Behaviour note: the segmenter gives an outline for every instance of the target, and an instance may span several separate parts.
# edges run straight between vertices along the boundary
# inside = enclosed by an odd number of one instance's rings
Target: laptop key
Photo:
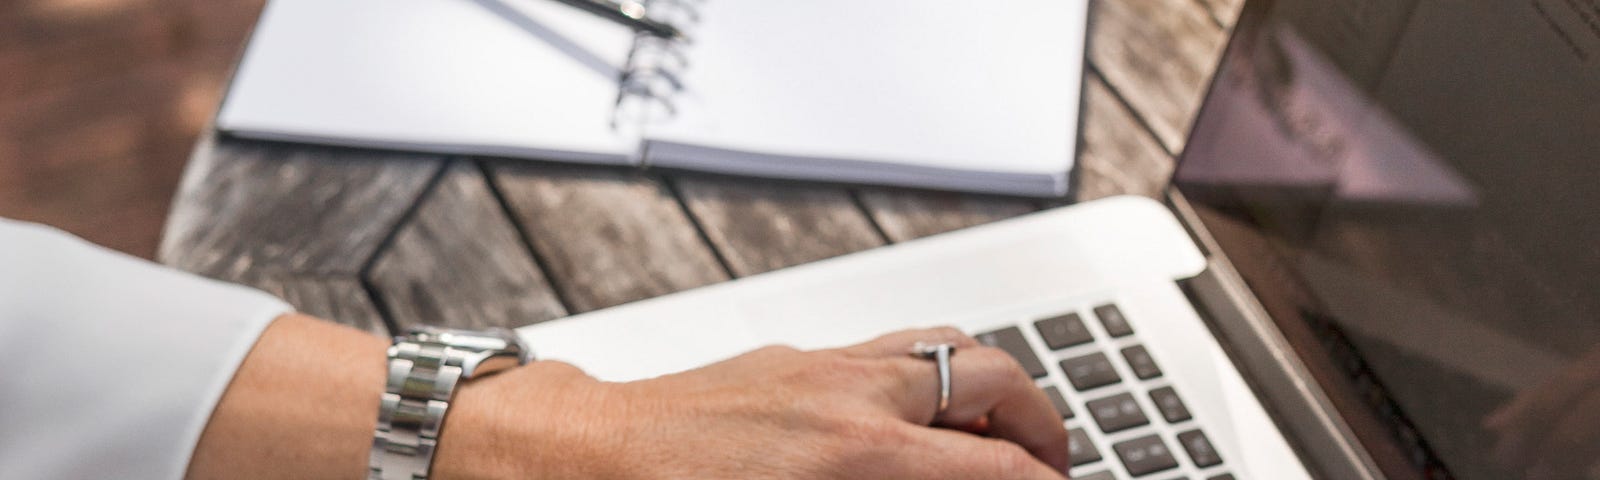
[[[1235,480],[1235,477],[1231,474],[1226,473],[1207,478],[1207,480]]]
[[[1187,453],[1196,466],[1202,468],[1213,466],[1222,463],[1222,459],[1203,432],[1199,429],[1177,434],[1177,440]]]
[[[1168,386],[1151,390],[1149,394],[1152,401],[1163,418],[1169,423],[1176,423],[1188,420],[1192,418],[1191,414],[1176,393],[1173,387]]]
[[[1086,407],[1092,417],[1103,432],[1112,433],[1148,424],[1149,420],[1143,412],[1134,398],[1130,393],[1123,393],[1114,396],[1087,402]]]
[[[1015,358],[1026,372],[1033,378],[1040,378],[1047,374],[1045,367],[1040,361],[1018,327],[1008,327],[1003,329],[980,334],[975,337],[979,342],[1005,351]]]
[[[1115,337],[1121,337],[1133,334],[1134,332],[1131,326],[1116,305],[1107,304],[1093,309],[1094,313],[1100,320],[1108,335]]]
[[[1074,428],[1069,431],[1069,450],[1071,466],[1077,466],[1100,461],[1102,458],[1098,448],[1092,443],[1089,437],[1083,429],[1079,428]]]
[[[1116,480],[1115,476],[1110,471],[1103,471],[1076,477],[1072,480]]]
[[[1113,449],[1129,473],[1134,476],[1140,476],[1174,468],[1178,466],[1176,459],[1158,435],[1152,434],[1115,444]]]
[[[1048,386],[1043,389],[1054,407],[1064,420],[1074,418],[1075,415],[1059,389],[1054,385]]]
[[[1121,378],[1116,372],[1108,358],[1102,353],[1097,352],[1090,354],[1071,358],[1061,361],[1059,365],[1075,389],[1079,391],[1083,391],[1120,382]]]
[[[1121,349],[1121,352],[1135,374],[1140,379],[1149,379],[1161,376],[1162,372],[1155,362],[1153,358],[1142,344]]]
[[[1057,350],[1093,341],[1093,335],[1085,326],[1080,316],[1073,313],[1037,321],[1033,324],[1049,348],[1053,350]]]

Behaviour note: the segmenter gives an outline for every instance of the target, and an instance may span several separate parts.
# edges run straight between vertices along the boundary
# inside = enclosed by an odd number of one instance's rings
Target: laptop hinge
[[[1386,475],[1270,317],[1248,288],[1184,198],[1175,191],[1169,191],[1166,201],[1207,257],[1207,269],[1198,276],[1178,282],[1247,380],[1303,460],[1318,477],[1331,479],[1390,480]]]

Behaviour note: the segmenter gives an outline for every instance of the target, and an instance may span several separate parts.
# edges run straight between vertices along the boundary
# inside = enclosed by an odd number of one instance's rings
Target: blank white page
[[[638,139],[612,132],[609,122],[618,90],[617,78],[633,42],[628,29],[548,0],[272,0],[265,10],[217,121],[221,128],[246,136],[443,152],[536,157],[585,162],[627,162],[638,149]]]
[[[700,23],[685,28],[694,41],[686,50],[689,64],[682,81],[687,90],[676,97],[678,117],[647,129],[648,139],[773,155],[848,160],[930,169],[1065,177],[1074,159],[1086,20],[1086,0],[705,0]]]

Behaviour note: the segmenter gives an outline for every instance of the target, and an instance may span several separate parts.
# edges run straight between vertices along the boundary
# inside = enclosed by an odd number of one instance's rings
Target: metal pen
[[[557,0],[565,4],[621,24],[634,30],[669,39],[677,39],[682,38],[681,32],[672,25],[648,18],[645,5],[641,2],[630,0],[621,1],[605,0]]]

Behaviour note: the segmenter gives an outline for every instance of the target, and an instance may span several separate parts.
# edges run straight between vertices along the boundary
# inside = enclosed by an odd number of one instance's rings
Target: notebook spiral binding
[[[667,39],[641,32],[636,35],[619,82],[619,92],[612,118],[613,129],[630,129],[672,118],[677,112],[673,99],[684,88],[680,78],[689,66],[685,50],[689,45],[688,39]],[[703,0],[645,0],[644,5],[651,18],[674,26],[683,31],[700,21],[700,6]]]

